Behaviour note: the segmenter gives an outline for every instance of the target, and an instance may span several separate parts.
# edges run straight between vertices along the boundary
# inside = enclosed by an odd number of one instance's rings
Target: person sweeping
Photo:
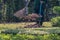
[[[45,6],[44,8],[45,4],[45,1],[47,0],[31,0],[29,1],[34,1],[33,10],[32,14],[30,15],[34,14],[35,15],[36,14],[37,15],[38,14],[39,18],[38,16],[36,23],[37,21],[37,25],[38,23],[41,27],[42,26],[44,19],[44,12]],[[14,14],[16,17],[23,17],[21,16],[25,17],[25,14],[29,14],[28,13],[27,10],[28,12],[27,6],[28,8],[28,3],[30,3],[28,1],[25,3],[27,4],[24,9],[23,7],[23,10],[20,10]],[[23,12],[22,13],[22,11],[23,11]],[[29,15],[26,15],[27,16]],[[30,16],[30,17],[31,17],[32,16]],[[35,18],[35,17],[34,16],[34,18]]]
[[[38,18],[37,23],[38,24],[41,26],[42,26],[44,19],[44,11],[45,7],[44,9],[45,5],[45,1],[47,0],[34,0],[34,8],[33,6],[34,10],[33,13],[37,13],[40,17]]]

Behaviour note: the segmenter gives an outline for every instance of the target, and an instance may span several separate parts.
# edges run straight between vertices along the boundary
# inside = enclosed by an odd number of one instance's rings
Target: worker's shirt
[[[34,0],[34,13],[39,13],[40,4],[40,0]]]
[[[43,14],[45,5],[45,3],[42,3],[42,6],[41,4],[41,0],[34,0],[34,13],[38,13],[39,15],[39,13]]]

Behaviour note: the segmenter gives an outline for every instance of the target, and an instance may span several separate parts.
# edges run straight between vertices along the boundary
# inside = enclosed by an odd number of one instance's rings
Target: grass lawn
[[[17,28],[23,28],[28,25],[32,25],[37,23],[35,22],[23,22],[19,23],[6,23],[0,24],[0,28],[14,28],[12,29]],[[44,22],[42,26],[47,27],[52,27],[52,26],[51,22]]]
[[[43,33],[41,34],[48,33],[60,33],[60,27],[53,27],[48,25],[52,25],[51,24],[50,22],[45,22],[42,24],[46,27],[34,28],[24,28],[24,26],[36,24],[36,22],[22,22],[20,23],[10,23],[0,24],[0,30],[4,29],[2,30],[9,29],[14,29],[18,28],[19,30],[25,33],[34,34],[38,34],[36,33],[40,34]],[[48,26],[48,27],[47,28],[47,26]],[[22,29],[23,30],[21,30],[21,29]]]
[[[60,33],[60,27],[51,27],[49,28],[23,28],[13,29],[11,30],[16,30],[13,32],[17,32],[15,31],[19,30],[19,34],[49,34],[54,33],[55,34]],[[3,29],[1,30],[0,31],[0,32],[4,30],[6,32],[5,30],[7,29]],[[10,30],[12,29],[8,29],[6,30]]]
[[[0,24],[0,28],[14,28],[12,29],[17,28],[24,28],[24,26],[31,25],[35,24],[35,22],[23,22],[19,23],[8,23]]]

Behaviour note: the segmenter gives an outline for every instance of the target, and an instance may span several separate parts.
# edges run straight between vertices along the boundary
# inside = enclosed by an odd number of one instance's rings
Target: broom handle
[[[28,5],[30,1],[31,0],[25,0],[25,13],[27,16],[28,12]]]

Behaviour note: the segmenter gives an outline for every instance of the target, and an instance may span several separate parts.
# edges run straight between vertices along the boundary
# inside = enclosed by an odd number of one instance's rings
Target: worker
[[[44,20],[44,14],[45,4],[46,0],[34,0],[34,8],[33,6],[34,10],[33,13],[36,13],[40,15],[40,18],[38,18],[37,23],[40,25],[42,25]]]

